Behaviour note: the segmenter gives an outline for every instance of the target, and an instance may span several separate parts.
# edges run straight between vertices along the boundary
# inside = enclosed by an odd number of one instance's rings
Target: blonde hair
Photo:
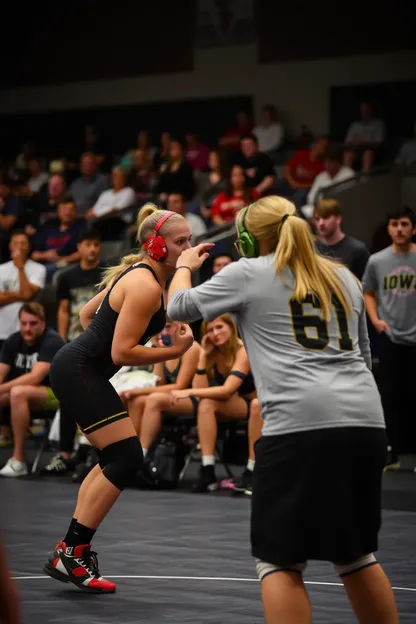
[[[203,321],[201,327],[201,339],[206,335],[208,325],[220,319],[230,327],[231,335],[225,346],[225,364],[226,370],[225,375],[228,376],[232,369],[232,366],[235,360],[237,352],[241,345],[242,344],[238,336],[238,331],[235,323],[230,314],[224,314],[211,321]],[[206,372],[208,377],[212,379],[214,374],[215,356],[215,350],[206,357]]]
[[[343,291],[339,269],[342,265],[328,258],[324,258],[316,252],[308,223],[297,215],[295,205],[288,200],[278,196],[268,196],[253,203],[246,212],[245,221],[246,230],[252,234],[258,241],[266,241],[270,244],[270,248],[275,250],[274,261],[276,272],[281,276],[284,268],[288,267],[294,275],[295,283],[292,299],[300,302],[304,300],[311,293],[320,303],[325,321],[331,320],[332,295],[336,296],[346,311],[350,312],[350,306]],[[241,218],[241,213],[237,218],[237,227]]]
[[[140,210],[137,216],[136,224],[137,230],[136,240],[141,248],[155,228],[159,221],[168,211],[158,208],[155,204],[147,203]],[[102,281],[98,285],[99,288],[109,287],[115,282],[126,269],[144,259],[148,255],[144,252],[139,252],[134,254],[128,254],[122,258],[120,264],[109,268],[104,272]],[[160,231],[162,235],[167,233],[174,223],[179,219],[183,220],[182,215],[176,214],[170,217],[168,221],[164,223]]]

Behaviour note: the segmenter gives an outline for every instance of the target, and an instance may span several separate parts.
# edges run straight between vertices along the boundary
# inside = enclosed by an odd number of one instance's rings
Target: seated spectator
[[[186,203],[183,195],[178,192],[172,192],[168,198],[167,209],[182,215],[187,221],[192,233],[193,242],[200,236],[206,233],[207,228],[202,218],[197,215],[187,211]]]
[[[20,331],[12,334],[4,343],[0,355],[0,406],[10,405],[11,424],[13,432],[14,447],[12,456],[0,472],[0,476],[7,477],[20,477],[28,474],[28,469],[25,461],[24,448],[27,432],[30,424],[31,410],[51,411],[51,417],[60,405],[51,390],[48,376],[51,363],[55,355],[63,345],[62,338],[52,329],[46,328],[44,307],[40,304],[34,302],[24,303],[19,312]]]
[[[255,135],[251,134],[242,137],[241,142],[241,153],[237,159],[237,163],[243,168],[249,187],[256,190],[260,196],[266,195],[271,191],[275,184],[275,173],[273,161],[267,155],[260,152],[258,148],[258,142]]]
[[[49,219],[57,219],[58,207],[67,197],[67,188],[65,180],[61,174],[54,174],[49,179],[47,186],[42,187],[41,191],[29,201],[28,208],[25,217],[25,229],[29,236],[33,236],[41,224],[42,225]]]
[[[284,167],[283,174],[286,181],[279,184],[277,190],[278,194],[290,199],[298,209],[304,205],[309,191],[315,179],[324,169],[324,160],[328,147],[328,141],[325,137],[317,139],[311,148],[296,151]]]
[[[39,157],[32,157],[28,163],[28,169],[30,176],[27,182],[27,186],[31,195],[36,194],[40,192],[43,187],[47,185],[49,179],[49,175],[44,169],[42,161]]]
[[[84,131],[84,141],[82,153],[91,153],[95,155],[97,164],[101,172],[107,172],[111,170],[112,158],[108,142],[97,127],[93,125],[86,125]]]
[[[414,124],[414,134],[413,138],[403,143],[395,161],[396,168],[402,173],[407,174],[416,174],[416,121]]]
[[[342,230],[342,215],[339,202],[334,199],[323,199],[319,201],[314,210],[314,221],[317,232],[316,246],[319,252],[323,255],[331,257],[345,265],[361,280],[365,270],[370,254],[365,244],[354,237],[345,234]]]
[[[69,189],[69,196],[73,199],[77,206],[79,215],[83,216],[94,206],[102,192],[109,188],[109,181],[107,176],[98,172],[98,165],[96,155],[90,152],[88,152],[82,155],[80,168],[81,172],[81,177],[77,178],[71,185]]]
[[[202,464],[199,478],[192,490],[197,493],[212,492],[218,488],[215,472],[215,452],[217,436],[217,422],[248,420],[251,400],[256,396],[254,383],[245,349],[238,337],[236,324],[228,313],[210,322],[203,322],[203,335],[199,362],[191,389],[172,391],[175,403],[194,395],[199,401],[197,421],[198,421],[198,434],[202,456]]]
[[[22,199],[12,194],[10,187],[0,183],[0,262],[3,262],[7,259],[8,253],[7,247],[9,239],[10,232],[15,225],[22,213],[23,207]]]
[[[126,152],[120,161],[119,166],[124,169],[131,169],[134,165],[134,156],[136,152],[140,150],[145,156],[146,160],[149,164],[149,166],[153,164],[153,160],[157,152],[156,148],[151,146],[151,142],[149,132],[146,130],[140,130],[137,136],[137,146],[133,148]]]
[[[315,203],[319,200],[321,191],[330,186],[341,183],[354,177],[356,172],[352,169],[342,165],[343,155],[342,149],[338,148],[331,148],[327,153],[324,164],[325,170],[321,173],[317,175],[309,192],[307,198],[307,204],[301,208],[301,211],[308,220],[313,217]]]
[[[165,169],[170,159],[170,150],[172,138],[169,132],[162,132],[160,139],[160,149],[155,152],[153,159],[153,167],[158,171]]]
[[[120,395],[127,403],[129,415],[132,420],[143,449],[145,457],[160,432],[162,424],[162,414],[169,416],[196,416],[197,412],[198,402],[194,397],[187,397],[172,404],[171,391],[190,388],[198,364],[200,353],[200,345],[195,341],[190,349],[180,358],[157,364],[153,367],[153,373],[161,379],[155,388],[141,388],[124,392]],[[171,336],[180,324],[168,322],[165,328],[159,336],[155,346],[169,346],[171,342]]]
[[[251,133],[253,129],[253,125],[249,115],[243,111],[239,111],[236,116],[236,126],[232,128],[223,135],[219,141],[220,147],[230,152],[234,152],[239,151],[242,137]]]
[[[360,115],[361,119],[352,123],[348,130],[345,141],[344,165],[350,168],[354,168],[357,158],[360,158],[363,172],[368,174],[371,170],[377,150],[379,151],[385,139],[385,123],[380,119],[375,117],[372,105],[368,102],[362,102],[360,105]]]
[[[176,192],[180,193],[187,201],[192,200],[195,191],[195,187],[193,173],[191,165],[186,161],[182,144],[176,140],[172,140],[170,144],[169,161],[162,165],[160,178],[157,187],[156,191],[161,202],[166,202],[169,194]]]
[[[73,201],[65,201],[58,206],[58,219],[44,224],[39,230],[33,242],[33,248],[32,259],[45,265],[46,269],[47,280],[51,279],[57,269],[62,269],[67,268],[70,264],[79,261],[79,253],[77,249],[78,236],[85,226],[85,221],[81,219],[77,219],[77,207]]]
[[[257,190],[249,187],[243,168],[235,164],[231,169],[227,189],[218,195],[213,204],[211,211],[211,219],[214,225],[219,226],[234,220],[236,215],[240,210],[259,198],[260,196]]]
[[[10,173],[11,177],[18,183],[23,183],[27,180],[28,174],[28,164],[31,158],[35,155],[36,151],[36,147],[32,141],[26,141],[22,146],[21,151],[16,158],[14,163],[11,168]]]
[[[240,494],[248,496],[252,496],[252,487],[253,473],[255,465],[255,444],[261,437],[263,422],[261,415],[261,409],[258,399],[252,399],[250,406],[250,412],[248,424],[248,459],[247,464],[242,474],[231,484],[231,488],[235,494]]]
[[[266,105],[262,107],[260,115],[260,122],[253,130],[253,134],[257,137],[259,151],[268,155],[272,158],[275,158],[277,152],[283,144],[284,138],[284,129],[283,125],[278,119],[278,115],[275,106],[271,105]]]
[[[186,144],[185,157],[187,161],[191,166],[193,170],[201,171],[206,169],[208,165],[209,154],[210,152],[209,147],[199,142],[198,138],[196,134],[192,132],[188,132],[185,136]]]
[[[119,236],[122,231],[126,229],[126,224],[131,224],[133,217],[133,210],[127,211],[128,208],[134,208],[136,201],[135,193],[132,188],[127,186],[126,173],[121,168],[113,169],[112,176],[112,189],[105,191],[101,194],[93,207],[85,215],[86,220],[94,218],[95,227],[99,230],[104,240],[113,240]]]
[[[129,187],[133,189],[136,198],[136,202],[140,205],[152,197],[152,191],[154,184],[154,176],[152,170],[152,162],[147,151],[142,149],[138,149],[133,152],[132,159],[132,167],[128,175],[127,182]]]
[[[212,262],[212,275],[216,275],[218,273],[224,268],[234,261],[231,255],[225,253],[223,254],[219,254],[213,257]]]
[[[23,304],[31,299],[45,286],[46,276],[46,270],[44,266],[29,259],[30,245],[28,235],[22,230],[15,230],[11,235],[9,245],[11,260],[0,265],[0,347],[8,337],[19,329],[19,311]]]
[[[79,317],[79,313],[82,307],[97,294],[97,285],[101,279],[101,273],[99,268],[100,238],[99,231],[92,229],[84,229],[80,236],[78,244],[78,250],[80,254],[80,262],[62,273],[59,278],[57,288],[57,299],[58,303],[57,324],[58,331],[63,341],[68,342],[75,339],[83,330]],[[70,419],[61,418],[59,422],[60,427],[59,446],[59,453],[53,456],[44,470],[46,474],[56,475],[63,474],[74,469],[77,459],[73,457],[74,441],[77,427],[75,422]]]
[[[210,217],[212,204],[218,194],[227,188],[227,183],[226,168],[223,153],[218,150],[212,150],[209,155],[208,166],[209,170],[200,181],[200,187],[199,192],[201,203],[200,211],[202,216],[207,219]]]

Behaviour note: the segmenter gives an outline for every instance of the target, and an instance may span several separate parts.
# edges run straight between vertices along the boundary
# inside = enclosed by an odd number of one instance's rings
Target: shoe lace
[[[81,557],[77,558],[83,566],[88,572],[92,576],[99,576],[98,565],[98,559],[96,551],[92,551],[86,547]]]

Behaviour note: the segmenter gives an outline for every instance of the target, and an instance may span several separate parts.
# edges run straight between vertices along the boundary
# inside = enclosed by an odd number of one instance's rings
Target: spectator
[[[22,200],[18,197],[11,194],[10,187],[0,183],[0,261],[5,261],[7,254],[7,246],[10,232],[16,223],[22,212]]]
[[[79,313],[82,307],[95,296],[97,291],[96,286],[101,280],[101,273],[98,267],[100,248],[100,235],[98,231],[93,229],[85,229],[80,236],[78,244],[78,250],[80,254],[80,262],[60,275],[57,288],[57,299],[58,303],[57,326],[60,335],[64,342],[74,340],[83,330],[79,317]],[[59,453],[52,457],[45,469],[45,473],[55,475],[63,474],[73,469],[77,462],[77,458],[72,457],[77,425],[72,419],[60,418]]]
[[[229,264],[233,262],[233,257],[229,254],[223,253],[225,254],[219,254],[213,257],[212,268],[212,275],[216,275],[218,273]]]
[[[399,171],[403,173],[414,174],[416,173],[416,120],[414,126],[414,134],[413,138],[403,144],[396,158],[395,163]]]
[[[324,160],[328,147],[328,140],[323,137],[318,139],[310,148],[296,151],[284,167],[283,174],[286,181],[278,186],[278,194],[290,199],[295,204],[298,209],[305,203],[308,193],[315,179],[324,169]]]
[[[130,150],[123,156],[119,164],[120,167],[124,169],[129,169],[134,166],[134,157],[135,153],[139,150],[145,154],[146,160],[149,164],[153,162],[157,149],[151,146],[150,136],[148,130],[140,130],[137,136],[137,147]]]
[[[198,481],[193,488],[194,493],[211,492],[219,488],[215,474],[215,450],[217,434],[217,420],[226,421],[236,421],[248,419],[251,401],[255,396],[255,389],[245,348],[238,337],[236,324],[228,313],[218,318],[203,324],[203,335],[198,365],[191,390],[173,390],[174,403],[194,395],[199,400],[198,413],[198,433],[202,456],[202,464]]]
[[[412,408],[413,402],[413,386],[416,374],[416,244],[412,243],[412,238],[416,232],[416,217],[412,210],[406,207],[389,216],[387,228],[392,245],[370,257],[363,279],[363,287],[367,311],[371,321],[379,335],[379,364],[380,386],[389,445],[386,470],[394,470],[400,468],[399,453],[399,437],[401,428],[409,418],[413,419]]]
[[[174,192],[169,195],[167,209],[182,215],[187,221],[192,233],[192,239],[194,241],[207,232],[207,228],[201,217],[195,214],[188,212],[187,209],[184,197],[181,193]]]
[[[200,353],[200,345],[195,341],[188,351],[180,358],[156,364],[152,372],[159,377],[159,383],[154,387],[134,389],[121,394],[122,398],[127,402],[128,411],[141,442],[145,458],[162,427],[162,414],[170,417],[185,416],[196,417],[198,402],[194,397],[185,398],[177,403],[172,403],[171,391],[190,388],[196,371]],[[179,324],[168,322],[165,328],[157,339],[155,346],[170,346],[172,331]]]
[[[199,142],[198,138],[196,134],[192,132],[188,132],[185,136],[187,147],[185,152],[185,156],[187,161],[191,166],[193,170],[201,171],[207,169],[210,150],[207,146]]]
[[[71,185],[69,189],[69,194],[77,205],[79,215],[83,216],[94,206],[102,192],[109,188],[109,181],[106,175],[98,172],[98,165],[96,155],[90,152],[82,154],[81,161],[81,177],[77,178]]]
[[[249,115],[243,111],[237,112],[236,121],[236,126],[225,133],[219,142],[220,147],[232,152],[239,150],[242,137],[251,133],[253,129],[253,125]]]
[[[96,203],[85,215],[86,219],[96,218],[95,226],[101,233],[104,240],[113,240],[119,236],[122,231],[126,229],[126,224],[130,224],[133,216],[132,211],[126,210],[135,206],[136,199],[135,194],[132,188],[127,186],[126,173],[121,168],[113,169],[112,176],[112,189],[102,192]]]
[[[201,180],[200,193],[202,204],[200,210],[202,216],[207,219],[210,217],[212,204],[217,195],[227,188],[227,182],[225,162],[224,160],[223,153],[218,150],[214,150],[210,152],[208,163],[209,171],[204,180]]]
[[[348,267],[356,276],[360,280],[362,279],[370,254],[364,243],[353,237],[345,234],[342,230],[342,215],[339,203],[336,199],[324,199],[319,201],[314,210],[314,220],[318,235],[316,242],[316,246],[318,250],[322,255],[331,257],[335,259]]]
[[[95,155],[97,164],[101,172],[106,172],[110,170],[112,162],[112,158],[108,144],[98,128],[92,125],[86,125],[84,131],[84,140],[83,153],[91,153]]]
[[[51,362],[56,353],[63,345],[63,341],[55,331],[46,327],[45,320],[45,313],[42,305],[34,302],[24,303],[19,312],[20,331],[13,334],[4,342],[0,355],[0,405],[10,405],[11,423],[13,431],[14,447],[12,456],[0,472],[0,476],[7,477],[20,477],[28,474],[27,464],[25,463],[24,448],[25,440],[31,417],[31,409],[50,411],[56,411],[59,405],[51,389],[48,376]]]
[[[12,232],[9,245],[11,258],[9,262],[0,265],[0,346],[13,333],[19,330],[19,311],[23,304],[31,299],[45,286],[46,276],[46,271],[44,266],[28,258],[30,250],[29,238],[23,230],[17,230]]]
[[[354,170],[342,165],[343,151],[338,148],[331,148],[327,153],[324,164],[325,170],[321,173],[317,175],[307,196],[307,204],[301,208],[303,215],[308,219],[313,218],[314,206],[320,197],[320,192],[331,186],[353,178],[355,174]]]
[[[49,179],[49,175],[44,170],[43,164],[40,158],[36,157],[32,157],[28,163],[28,170],[30,174],[27,184],[28,189],[31,194],[36,194],[40,192],[42,188],[47,185]]]
[[[260,196],[257,190],[249,187],[243,168],[235,164],[231,170],[226,191],[219,194],[213,204],[211,211],[211,219],[214,225],[222,225],[225,223],[233,221],[236,215],[240,210],[259,198]]]
[[[380,150],[385,138],[385,126],[383,121],[375,117],[372,105],[368,102],[361,102],[360,107],[360,115],[361,119],[352,123],[348,130],[345,141],[344,165],[352,169],[358,157],[360,157],[363,171],[368,174],[371,170],[374,160],[376,152]]]
[[[65,180],[60,174],[54,174],[49,179],[47,187],[43,187],[38,195],[32,198],[30,201],[27,214],[25,215],[26,231],[31,237],[35,234],[39,226],[43,224],[46,220],[57,218],[58,206],[66,199],[67,193],[67,189]]]
[[[153,185],[152,164],[147,151],[142,149],[138,149],[133,152],[132,159],[132,168],[129,173],[128,178],[128,186],[132,188],[135,194],[136,200],[140,205],[151,197]]]
[[[185,159],[183,147],[181,143],[176,140],[172,140],[170,145],[169,160],[167,164],[162,165],[161,176],[157,187],[157,191],[160,201],[166,202],[170,193],[180,193],[187,200],[192,200],[195,189],[193,173],[191,165]]]
[[[53,276],[57,269],[64,269],[70,264],[79,260],[79,253],[77,249],[77,245],[78,237],[81,231],[85,227],[85,223],[82,219],[77,219],[77,208],[74,202],[69,200],[60,204],[58,208],[58,219],[45,224],[40,229],[33,243],[33,248],[32,259],[45,264],[47,277],[48,281]]]
[[[258,143],[259,151],[268,155],[272,158],[275,158],[277,152],[282,145],[284,140],[284,129],[283,124],[279,122],[276,108],[272,105],[266,105],[262,107],[260,117],[260,123],[254,128],[253,133],[257,137]]]
[[[153,158],[154,166],[155,170],[160,170],[165,169],[170,159],[170,150],[172,138],[169,132],[162,132],[160,139],[160,148],[155,154]]]
[[[255,189],[260,196],[264,195],[270,192],[275,183],[275,172],[273,163],[269,156],[260,152],[258,148],[258,142],[256,136],[252,134],[248,134],[241,137],[241,153],[236,162],[244,169],[248,184],[253,189]]]

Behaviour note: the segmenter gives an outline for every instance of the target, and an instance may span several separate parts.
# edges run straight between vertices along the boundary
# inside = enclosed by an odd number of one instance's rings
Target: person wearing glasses
[[[237,215],[238,248],[244,257],[226,267],[209,281],[192,289],[191,274],[200,267],[207,255],[205,245],[185,250],[179,257],[169,291],[168,312],[170,318],[188,323],[202,317],[208,322],[228,311],[236,319],[252,370],[264,421],[262,436],[255,449],[256,457],[252,488],[251,546],[261,584],[266,624],[288,623],[311,624],[311,605],[303,581],[303,572],[309,559],[332,562],[343,583],[358,621],[362,623],[397,624],[398,615],[390,583],[375,556],[381,520],[381,481],[386,453],[386,433],[380,397],[372,372],[363,293],[359,282],[347,268],[317,254],[307,223],[296,215],[296,208],[290,201],[276,196],[269,196],[256,201]]]

